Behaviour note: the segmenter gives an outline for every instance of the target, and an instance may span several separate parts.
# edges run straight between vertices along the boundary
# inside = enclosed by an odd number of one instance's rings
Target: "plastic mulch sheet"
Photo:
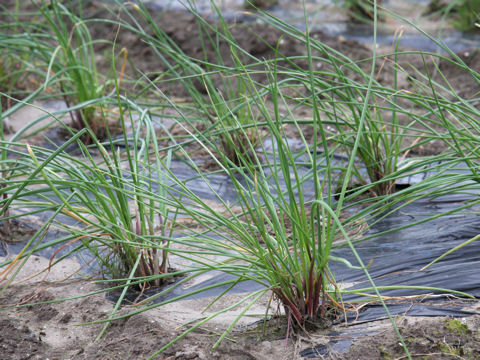
[[[379,236],[355,245],[357,251],[365,264],[370,263],[368,270],[377,287],[396,286],[408,286],[417,288],[398,288],[380,289],[382,296],[401,297],[426,294],[446,294],[446,291],[436,291],[421,289],[421,287],[432,287],[464,292],[480,298],[480,281],[477,270],[480,266],[480,241],[476,241],[450,254],[426,270],[420,271],[421,268],[456,246],[480,233],[480,218],[473,210],[468,213],[446,216],[386,235]],[[418,201],[408,205],[398,212],[388,217],[372,228],[370,232],[383,232],[391,226],[396,227],[420,220],[425,217],[450,210],[463,204],[463,198],[456,196],[445,196],[439,199]],[[446,306],[445,299],[430,299],[425,304],[418,298],[401,303],[390,304],[389,308],[392,314],[406,314],[420,316],[466,316],[474,313],[461,309],[466,304]],[[346,289],[370,288],[370,284],[363,271],[348,268],[342,263],[331,262],[330,267],[339,284],[355,284]],[[178,288],[156,301],[161,301],[178,296],[190,291],[232,279],[232,275],[213,271],[210,278],[187,289]],[[376,305],[362,307],[361,313],[349,315],[349,321],[363,322],[381,319],[386,317],[383,307]],[[236,292],[254,291],[262,286],[252,281],[238,283],[231,291]],[[358,265],[350,249],[347,246],[334,250],[333,255],[346,258],[354,265]],[[218,295],[229,286],[223,286],[194,295],[192,298]],[[344,295],[343,301],[361,300],[359,295]]]
[[[445,257],[424,271],[420,269],[447,251],[480,234],[480,217],[476,208],[471,208],[463,213],[442,216],[436,219],[388,234],[377,236],[354,245],[364,264],[369,264],[368,270],[382,296],[405,298],[404,300],[388,301],[390,313],[415,316],[443,316],[464,317],[475,313],[468,310],[468,302],[443,296],[410,298],[406,301],[405,296],[431,294],[436,295],[447,294],[447,291],[426,289],[421,287],[446,289],[467,293],[480,298],[480,278],[477,272],[480,267],[480,240],[463,247]],[[370,228],[369,235],[382,233],[389,229],[411,224],[433,215],[441,214],[460,207],[477,195],[472,192],[468,194],[448,195],[433,199],[425,199],[410,203]],[[192,174],[186,166],[180,163],[174,163],[172,170],[175,175],[188,181],[187,186],[195,191],[201,198],[214,199],[212,190],[225,201],[235,202],[236,195],[232,188],[230,179],[223,175],[206,175],[207,182],[202,179],[191,180]],[[331,262],[330,268],[337,282],[348,290],[367,288],[371,286],[363,271],[347,268],[343,263]],[[162,301],[186,294],[203,287],[234,279],[234,276],[218,272],[211,272],[210,277],[203,281],[192,286],[179,286],[155,301]],[[347,318],[348,322],[358,324],[386,318],[385,310],[372,298],[372,304],[363,306],[358,313],[349,314]],[[237,292],[247,292],[259,290],[262,286],[252,281],[240,282],[228,291]],[[332,255],[345,258],[355,265],[359,265],[348,245],[334,250]],[[187,297],[187,299],[216,296],[227,290],[229,284]],[[18,253],[24,244],[0,244],[0,255],[7,253]],[[360,295],[343,295],[343,301],[353,301],[360,300]],[[307,357],[324,350],[320,349],[306,349],[303,355]],[[338,347],[339,352],[347,344],[340,341],[330,343],[332,348]],[[411,181],[416,182],[422,179],[407,179],[407,183]],[[41,252],[43,256],[49,257],[48,253]],[[115,294],[110,294],[111,299],[116,298]],[[410,288],[398,288],[406,285]],[[136,298],[137,294],[132,294],[132,298]]]

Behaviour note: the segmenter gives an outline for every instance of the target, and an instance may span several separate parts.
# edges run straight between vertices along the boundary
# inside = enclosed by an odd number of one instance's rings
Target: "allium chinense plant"
[[[46,23],[35,25],[40,29],[39,44],[36,51],[42,60],[48,63],[45,84],[59,86],[61,95],[69,107],[74,107],[70,112],[72,121],[71,128],[78,130],[85,128],[90,130],[98,139],[105,139],[108,135],[108,122],[99,109],[106,85],[97,71],[94,47],[95,40],[92,39],[87,22],[61,2],[55,1],[43,2],[38,6],[39,13]],[[87,144],[93,141],[87,134],[83,139]],[[124,61],[127,52],[124,51]],[[32,30],[32,37],[36,34]]]
[[[352,219],[343,217],[332,201],[332,178],[328,174],[332,172],[331,158],[334,154],[328,150],[322,158],[304,141],[306,149],[296,153],[291,149],[283,129],[278,103],[282,101],[287,102],[278,90],[276,80],[272,80],[269,91],[274,103],[274,114],[270,116],[270,111],[265,103],[258,103],[266,120],[267,131],[271,134],[273,148],[268,151],[261,149],[262,159],[256,156],[254,165],[249,158],[240,157],[241,165],[236,165],[223,158],[217,159],[218,165],[226,173],[233,184],[238,201],[236,211],[217,194],[217,200],[225,206],[225,212],[221,212],[197,196],[188,186],[171,174],[171,178],[182,193],[182,199],[189,199],[189,203],[177,200],[177,207],[199,225],[199,231],[192,234],[192,228],[185,229],[186,235],[175,239],[176,243],[182,243],[193,249],[189,255],[189,260],[207,269],[213,269],[236,275],[234,279],[214,286],[234,285],[240,281],[252,280],[266,287],[251,293],[232,307],[245,303],[247,309],[266,292],[271,290],[284,309],[289,323],[303,328],[309,324],[318,323],[341,307],[334,276],[327,267],[330,260],[337,260],[350,265],[346,260],[333,257],[330,252],[335,242],[353,236],[351,231],[362,232],[352,224]],[[240,315],[221,337],[219,341],[234,327],[242,315]],[[211,147],[207,139],[197,138],[204,147]],[[208,184],[208,177],[200,172],[198,176]],[[205,322],[201,321],[186,332],[189,332]],[[265,94],[256,93],[257,100],[263,98]],[[313,180],[313,193],[307,190]],[[206,256],[212,254],[217,255],[212,259]]]
[[[368,187],[368,191],[376,197],[394,193],[396,189],[396,181],[402,174],[402,161],[412,149],[429,141],[429,137],[441,136],[431,128],[425,118],[412,112],[407,106],[424,108],[429,111],[432,103],[423,102],[424,98],[400,89],[398,83],[399,76],[403,70],[398,64],[398,40],[395,45],[395,52],[387,59],[382,57],[382,61],[389,64],[393,73],[393,86],[380,85],[375,74],[369,74],[359,65],[363,62],[355,61],[319,40],[308,36],[292,26],[284,23],[269,14],[264,15],[269,24],[289,34],[292,38],[310,48],[309,62],[312,66],[316,65],[321,70],[313,69],[310,77],[304,69],[299,70],[295,75],[309,90],[307,98],[299,97],[299,102],[302,106],[307,105],[321,118],[321,125],[326,131],[325,135],[330,143],[340,146],[337,151],[344,153],[348,159],[356,158],[352,171],[354,181]],[[383,65],[377,67],[377,75],[382,71]],[[372,59],[377,63],[379,59],[375,55]],[[415,139],[406,143],[407,139]]]
[[[74,157],[62,152],[56,155],[41,172],[44,182],[49,185],[54,196],[48,197],[49,201],[59,200],[64,207],[63,213],[78,223],[74,225],[58,224],[75,236],[71,243],[80,243],[93,254],[107,278],[122,279],[133,276],[140,288],[162,284],[162,277],[168,273],[168,251],[171,220],[165,203],[160,200],[164,198],[164,184],[167,180],[165,169],[169,166],[171,155],[161,158],[158,151],[154,130],[147,114],[143,112],[141,118],[131,125],[136,129],[131,138],[126,135],[126,129],[120,145],[110,139],[108,146],[114,151],[108,152],[92,133],[89,134],[100,153],[100,159],[91,156],[84,145],[79,143],[85,158]],[[32,148],[28,148],[30,155],[36,165],[40,166],[41,160]],[[150,158],[150,148],[156,149],[154,159]],[[159,197],[151,198],[154,191]]]
[[[195,2],[187,1],[189,9],[197,20],[200,32],[199,41],[202,51],[202,58],[198,59],[188,56],[161,28],[158,21],[154,19],[143,3],[134,4],[130,3],[121,8],[131,16],[128,7],[132,6],[145,22],[153,36],[149,34],[137,22],[137,28],[127,24],[122,24],[124,28],[135,33],[149,45],[167,70],[159,77],[163,83],[181,84],[189,95],[195,105],[195,110],[198,114],[195,123],[188,123],[193,126],[203,123],[205,128],[202,132],[211,137],[215,137],[219,145],[217,151],[227,155],[227,159],[237,165],[241,163],[240,158],[249,158],[253,161],[252,145],[257,146],[262,141],[262,136],[255,125],[258,120],[255,95],[251,80],[247,74],[243,62],[248,56],[252,60],[252,56],[239,46],[217,7],[212,1],[211,5],[218,16],[217,22],[208,21],[200,14],[195,11]],[[231,52],[226,59],[220,50],[226,44]],[[261,64],[261,60],[255,59],[257,65]],[[157,87],[153,81],[152,87]],[[188,122],[186,118],[182,122]]]
[[[355,22],[373,22],[375,14],[374,7],[374,0],[345,0],[342,5],[347,11],[347,13],[350,19]],[[376,2],[380,7],[381,3],[381,0],[377,0]]]
[[[471,31],[475,30],[476,24],[480,18],[480,3],[476,0],[454,0],[450,1],[444,0],[430,0],[430,1],[424,15],[435,15],[441,18],[437,21],[448,21],[457,29],[461,31]]]
[[[350,237],[358,236],[365,230],[361,220],[353,225],[352,218],[344,217],[341,211],[342,202],[334,204],[332,193],[334,184],[333,177],[336,172],[332,164],[335,148],[329,148],[325,131],[321,127],[317,112],[314,116],[314,146],[309,145],[302,135],[304,150],[295,152],[290,148],[279,108],[280,103],[288,104],[277,81],[276,64],[273,69],[269,68],[272,77],[269,88],[270,97],[273,102],[273,114],[269,115],[265,102],[261,107],[266,120],[268,131],[272,138],[272,147],[270,155],[265,155],[265,160],[257,159],[257,166],[251,166],[245,161],[242,172],[251,180],[245,188],[232,176],[246,220],[247,233],[258,234],[260,242],[251,239],[248,252],[258,255],[271,290],[283,306],[289,322],[292,318],[300,328],[320,322],[329,314],[343,308],[340,304],[339,294],[334,275],[329,271],[328,263],[332,260],[339,261],[351,266],[346,260],[331,256],[331,251],[336,241],[350,241]],[[309,182],[314,184],[312,194],[306,189]],[[324,151],[321,157],[315,146],[321,146]],[[308,172],[302,167],[308,164]],[[262,153],[269,153],[262,147]]]

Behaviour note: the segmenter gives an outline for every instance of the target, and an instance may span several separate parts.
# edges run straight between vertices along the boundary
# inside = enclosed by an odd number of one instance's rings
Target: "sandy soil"
[[[182,333],[183,325],[234,303],[241,298],[243,294],[233,294],[226,296],[205,314],[201,312],[214,298],[206,298],[177,302],[120,320],[114,321],[101,339],[96,340],[102,328],[102,324],[78,326],[84,323],[106,319],[110,316],[114,306],[113,302],[106,300],[104,292],[84,297],[102,288],[91,279],[70,275],[81,269],[75,260],[65,260],[47,273],[36,274],[48,267],[49,259],[33,256],[8,288],[3,285],[3,292],[0,297],[0,339],[1,359],[143,359],[149,357],[164,345]],[[243,318],[233,332],[215,350],[211,349],[222,331],[228,327],[241,309],[225,313],[210,321],[172,346],[156,358],[161,359],[262,359],[286,359],[320,358],[354,360],[359,359],[403,359],[404,353],[390,323],[384,320],[348,326],[342,323],[305,334],[292,335],[286,340],[286,325],[283,317],[267,321],[265,330],[262,322],[255,322],[255,318],[260,319],[265,310],[269,299],[265,298],[247,312],[256,316]],[[395,321],[401,332],[414,359],[477,359],[480,355],[480,316],[455,319],[444,317],[427,318],[423,317],[396,316]],[[333,349],[337,341],[352,340],[353,344],[347,352],[338,353]],[[117,312],[117,316],[129,313],[137,309],[133,306],[124,306]],[[469,310],[479,310],[480,305],[470,305]],[[72,300],[55,302],[67,298]]]
[[[115,303],[106,300],[104,293],[83,297],[88,293],[102,289],[87,278],[67,278],[71,273],[80,269],[79,264],[72,260],[67,260],[52,268],[48,275],[42,274],[32,279],[26,279],[48,267],[48,259],[33,256],[15,279],[15,283],[6,288],[0,299],[2,314],[0,322],[0,359],[144,359],[180,334],[183,325],[238,301],[242,295],[230,295],[223,299],[204,315],[200,312],[214,299],[208,298],[178,302],[131,317],[113,322],[103,339],[95,341],[102,328],[102,324],[77,326],[79,324],[109,318]],[[235,341],[225,340],[216,351],[211,349],[221,332],[234,320],[238,310],[225,313],[211,321],[164,352],[158,359],[272,359],[290,359],[295,357],[293,346],[284,349],[282,336],[277,340],[261,341],[259,335],[252,331],[244,331],[239,338],[232,334]],[[264,313],[268,298],[261,301],[247,313],[258,315]],[[125,306],[117,312],[118,316],[135,310],[134,306]],[[240,329],[256,319],[246,317],[238,325]],[[54,302],[56,299],[76,298],[68,301]],[[5,309],[16,304],[17,308]],[[35,305],[21,306],[33,303],[41,303]]]

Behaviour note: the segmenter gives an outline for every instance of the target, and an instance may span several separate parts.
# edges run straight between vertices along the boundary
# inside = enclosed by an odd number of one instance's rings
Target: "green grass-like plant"
[[[147,164],[150,160],[147,149],[151,146],[157,147],[152,126],[143,124],[146,119],[142,118],[136,123],[131,125],[138,127],[132,139],[124,137],[125,151],[121,151],[118,144],[111,139],[108,145],[113,151],[109,154],[93,133],[89,134],[100,154],[100,159],[92,157],[85,146],[79,143],[85,157],[84,162],[66,154],[57,155],[41,173],[52,194],[64,207],[63,213],[79,223],[74,226],[62,226],[87,248],[99,262],[107,278],[122,278],[133,271],[133,277],[145,279],[168,273],[168,239],[172,230],[172,221],[169,217],[169,211],[164,204],[151,198],[144,199],[144,193],[152,193],[152,179],[156,179],[158,191],[162,194],[164,190],[162,183],[167,181],[164,166],[168,167],[171,155],[161,162],[158,152],[154,161],[157,166],[145,168],[142,164]],[[29,147],[29,153],[35,165],[40,167],[40,161],[34,151]],[[161,281],[157,278],[151,281],[147,280],[140,284],[159,286]]]
[[[4,12],[6,19],[2,26],[9,35],[0,41],[1,51],[15,56],[16,61],[13,65],[20,64],[20,70],[25,69],[31,74],[36,75],[29,80],[33,82],[44,82],[34,88],[42,87],[45,94],[52,93],[66,101],[67,107],[73,108],[70,112],[71,120],[70,127],[78,131],[84,128],[90,129],[98,138],[103,139],[107,138],[109,129],[106,117],[102,115],[101,100],[110,84],[114,89],[114,84],[104,80],[104,76],[97,72],[94,46],[97,40],[93,40],[86,20],[81,18],[82,1],[76,5],[66,5],[58,1],[42,1],[33,4],[33,10],[24,13],[19,9],[14,13]],[[6,80],[11,80],[15,76],[27,76],[25,72],[20,73],[18,70],[10,73]],[[92,139],[87,137],[83,140],[88,144]],[[8,66],[8,61],[4,60],[3,67]]]
[[[448,21],[451,24],[457,29],[461,31],[471,31],[476,29],[475,25],[480,18],[480,3],[475,0],[455,0],[451,1],[435,0],[431,0],[427,9],[428,14],[439,16],[444,20]]]
[[[38,9],[43,18],[48,24],[46,29],[55,30],[52,37],[56,46],[51,55],[48,66],[47,77],[53,75],[58,77],[58,84],[62,92],[67,105],[84,103],[101,97],[104,93],[104,88],[96,69],[95,56],[92,39],[86,23],[65,6],[57,1],[47,3],[43,2]],[[86,106],[78,110],[72,111],[72,127],[78,130],[85,128],[90,129],[99,139],[107,136],[106,123],[94,106]],[[92,140],[87,138],[87,144]]]
[[[381,0],[378,0],[375,2],[371,0],[346,0],[341,4],[345,9],[350,20],[357,22],[362,22],[373,23],[375,16],[375,6],[381,6]]]
[[[201,39],[201,45],[205,59],[195,59],[185,54],[158,25],[157,21],[153,19],[147,8],[141,2],[133,7],[145,22],[153,35],[149,35],[140,25],[135,28],[130,25],[124,25],[125,28],[139,36],[152,46],[153,50],[168,70],[162,76],[162,83],[174,82],[182,84],[195,104],[196,122],[206,126],[204,132],[217,137],[219,144],[218,151],[227,154],[227,159],[239,165],[239,158],[248,155],[253,161],[253,154],[247,154],[251,149],[251,144],[258,145],[262,139],[261,133],[256,126],[259,117],[255,102],[255,85],[250,76],[250,71],[243,66],[243,59],[247,56],[251,59],[250,55],[240,48],[230,31],[228,26],[222,17],[219,9],[213,3],[212,5],[219,17],[218,23],[213,25],[193,10],[193,15],[197,18]],[[226,42],[230,48],[231,52],[229,59],[223,59],[218,46],[222,42]],[[215,59],[207,59],[207,47],[213,48],[215,53]],[[195,124],[186,122],[183,126],[190,125],[195,128]],[[262,61],[257,59],[257,65],[261,65]],[[153,88],[158,91],[156,85],[152,84]],[[125,12],[129,13],[129,9],[125,7]],[[194,2],[189,5],[195,7]],[[228,67],[227,62],[233,64]]]
[[[340,289],[328,263],[335,260],[352,271],[364,271],[370,287],[353,291],[374,297],[383,304],[395,328],[381,293],[369,275],[368,268],[356,252],[354,243],[461,211],[480,202],[477,198],[443,214],[428,215],[412,223],[374,234],[365,233],[373,225],[415,200],[476,189],[478,154],[478,112],[471,101],[463,99],[447,84],[436,81],[430,73],[418,70],[417,93],[382,84],[374,79],[378,60],[374,49],[366,71],[356,62],[311,37],[307,28],[305,33],[266,13],[262,15],[265,22],[305,45],[305,68],[275,48],[273,59],[256,59],[239,47],[220,18],[220,26],[212,28],[194,11],[207,42],[228,41],[233,61],[228,63],[222,59],[194,59],[185,55],[157,25],[143,4],[127,5],[136,10],[154,35],[139,24],[118,23],[149,44],[168,69],[163,79],[148,85],[155,90],[169,81],[182,82],[195,107],[179,104],[160,90],[159,98],[179,127],[184,127],[187,139],[174,136],[165,128],[169,143],[161,146],[154,127],[155,106],[141,105],[121,95],[117,78],[115,93],[101,98],[102,105],[119,107],[123,138],[101,141],[88,125],[61,146],[51,150],[2,139],[0,216],[7,220],[46,211],[54,212],[40,232],[51,226],[59,226],[70,234],[49,243],[41,243],[39,233],[32,237],[21,254],[1,264],[3,278],[34,252],[52,246],[75,247],[59,258],[89,250],[105,273],[104,290],[123,290],[111,315],[94,323],[106,323],[209,290],[219,288],[211,306],[242,281],[255,281],[260,287],[229,306],[198,319],[184,333],[161,348],[159,352],[225,311],[237,309],[239,314],[219,338],[217,346],[261,297],[269,293],[280,303],[289,326],[303,329],[349,307],[341,301],[341,295],[354,290]],[[92,41],[86,32],[74,33],[85,25],[81,18],[72,17],[62,5],[56,2],[52,8],[40,7],[46,17],[75,20],[73,28],[66,23],[57,29],[63,45],[41,47],[44,59],[50,59],[44,89],[73,81],[65,95],[73,96],[79,92],[73,85],[92,59]],[[130,313],[119,317],[116,313],[128,289],[162,285],[168,277],[186,275],[175,284],[144,300]],[[415,145],[403,146],[405,136],[420,137],[419,144],[438,138],[448,145],[447,151],[436,156],[398,161]],[[158,304],[153,301],[192,279],[215,270],[231,276],[225,281],[187,292]],[[237,201],[232,205],[216,192],[211,178],[219,175],[231,182]],[[188,152],[191,143],[201,148],[217,166],[213,172],[202,171],[194,154]],[[406,176],[431,172],[428,178],[396,193],[392,189],[396,181]],[[218,202],[218,208],[199,196],[191,181],[200,181]],[[334,255],[335,248],[348,245],[356,257],[357,265]],[[194,171],[191,179],[179,176],[172,165],[176,157]],[[260,128],[270,135],[270,148],[250,134]],[[88,110],[100,93],[77,100],[79,109]],[[291,147],[286,128],[295,128],[302,146]],[[85,63],[74,63],[71,57],[88,48]],[[64,149],[77,142],[80,155],[69,155]],[[298,109],[309,109],[312,119],[298,119]],[[170,272],[167,259],[181,263],[183,268]],[[204,132],[187,127],[202,121],[208,125]],[[396,60],[400,52],[397,47],[392,55],[395,71],[402,71]],[[254,82],[252,75],[261,72],[266,78],[265,83]],[[457,64],[478,79],[477,73],[455,58]],[[311,139],[304,134],[305,125],[314,129]],[[458,169],[464,162],[470,166],[470,174]],[[7,213],[10,208],[29,209],[23,213]],[[338,161],[338,150],[346,153],[347,161]],[[400,114],[411,119],[404,125],[397,120]],[[216,75],[226,76],[218,88],[215,82]],[[188,218],[196,226],[182,225],[181,218]],[[74,48],[68,36],[85,45]],[[327,67],[319,71],[312,65],[319,61]],[[352,182],[362,178],[358,187],[349,191]],[[88,135],[90,147],[79,141]],[[62,222],[61,214],[77,223]],[[53,70],[59,64],[66,64],[65,70]],[[428,287],[425,292],[448,290]],[[434,130],[430,125],[443,126],[443,130]],[[377,195],[365,199],[365,194]]]

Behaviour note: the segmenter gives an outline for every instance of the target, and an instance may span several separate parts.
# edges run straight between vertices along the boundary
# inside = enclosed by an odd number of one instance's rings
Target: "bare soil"
[[[104,324],[78,326],[79,324],[106,319],[112,311],[114,304],[106,299],[104,293],[85,297],[77,297],[101,289],[89,279],[67,278],[72,271],[78,270],[78,263],[68,260],[59,267],[53,267],[46,278],[39,276],[35,281],[26,279],[48,266],[48,259],[33,256],[17,277],[17,283],[7,288],[0,298],[0,309],[2,316],[0,322],[0,359],[145,359],[182,333],[182,324],[202,317],[201,311],[212,299],[187,300],[145,313],[113,322],[104,337],[95,341]],[[236,341],[226,340],[215,350],[211,349],[220,334],[234,318],[235,313],[226,313],[178,342],[156,358],[161,359],[248,359],[293,358],[292,348],[286,350],[274,342],[270,332],[270,340],[262,343],[259,336],[239,336],[231,335]],[[214,310],[229,305],[230,301],[238,301],[238,294],[215,305]],[[133,311],[133,307],[126,306],[120,309],[117,316]],[[259,313],[265,309],[265,301],[253,310]],[[69,301],[55,302],[51,301],[66,298],[75,298]],[[278,343],[283,342],[284,332],[280,332]],[[246,326],[245,322],[239,326]]]
[[[115,305],[106,299],[103,293],[82,297],[86,294],[101,289],[89,279],[68,277],[72,271],[78,270],[79,265],[71,259],[51,269],[47,278],[25,279],[48,266],[48,259],[34,256],[16,279],[17,283],[9,286],[0,297],[0,359],[146,359],[186,329],[183,325],[202,316],[201,311],[213,298],[180,301],[172,304],[113,322],[102,339],[96,340],[104,324],[80,325],[90,322],[107,319]],[[188,335],[154,358],[159,359],[263,359],[302,359],[305,354],[308,358],[353,360],[362,359],[404,359],[405,354],[389,322],[384,320],[363,324],[346,326],[342,323],[329,327],[310,330],[308,335],[291,332],[287,340],[286,322],[283,316],[266,321],[244,320],[236,328],[216,349],[212,349],[220,334],[230,323],[239,311],[223,314]],[[422,317],[396,316],[395,321],[414,359],[477,359],[480,355],[480,316],[475,315],[467,318],[454,319],[447,317],[426,318]],[[353,343],[348,351],[339,354],[331,348],[338,340],[350,339]],[[238,301],[241,295],[227,295],[210,311],[214,311]],[[267,306],[266,299],[250,312],[259,318]],[[118,311],[117,316],[136,310],[134,306],[124,306]],[[68,301],[54,302],[66,298],[74,298]],[[473,306],[473,310],[480,308],[478,304]],[[353,335],[357,330],[361,335]]]
[[[413,318],[405,317],[397,318],[396,322],[413,359],[477,359],[480,355],[480,335],[479,331],[480,319],[477,315],[470,318],[463,319],[441,318]],[[363,338],[353,344],[347,353],[342,354],[339,358],[345,360],[368,359],[407,359],[405,352],[392,328],[383,329],[374,335]]]

